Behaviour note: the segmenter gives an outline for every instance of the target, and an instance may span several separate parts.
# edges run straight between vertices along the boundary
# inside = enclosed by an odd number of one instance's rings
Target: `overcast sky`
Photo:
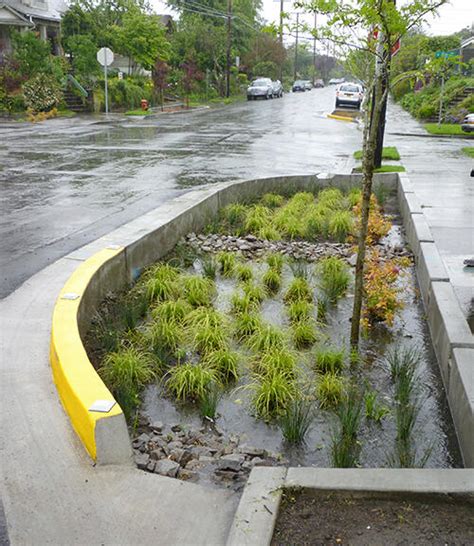
[[[443,6],[439,11],[439,17],[432,18],[426,31],[431,35],[450,34],[473,24],[474,20],[474,0],[451,0],[449,4]],[[280,0],[263,0],[263,9],[262,16],[269,22],[278,21],[279,15]],[[157,13],[173,13],[166,5],[163,0],[149,0]],[[286,12],[292,12],[293,0],[285,0],[284,4]],[[307,15],[303,18],[308,23],[314,20],[314,16]],[[199,3],[199,0],[193,0],[194,4]]]

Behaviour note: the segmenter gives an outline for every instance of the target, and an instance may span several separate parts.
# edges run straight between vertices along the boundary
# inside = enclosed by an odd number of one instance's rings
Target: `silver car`
[[[274,80],[276,81],[272,81],[273,95],[273,97],[277,98],[281,98],[283,95],[283,88],[281,83],[280,80]]]
[[[461,127],[464,132],[473,132],[474,130],[474,114],[468,114],[464,119],[462,123]]]
[[[273,81],[269,78],[258,78],[253,81],[247,89],[247,100],[255,100],[259,98],[270,99],[268,98],[273,98]]]

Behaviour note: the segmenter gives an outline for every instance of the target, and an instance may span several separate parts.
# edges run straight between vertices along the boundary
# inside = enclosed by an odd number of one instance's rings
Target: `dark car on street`
[[[296,80],[293,85],[292,87],[292,91],[295,92],[305,92],[306,90],[306,86],[304,81],[302,80]]]

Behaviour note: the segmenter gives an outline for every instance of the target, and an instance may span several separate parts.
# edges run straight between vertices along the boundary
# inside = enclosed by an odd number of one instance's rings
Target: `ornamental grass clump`
[[[330,303],[337,303],[338,299],[344,295],[349,285],[351,278],[348,265],[340,258],[333,256],[321,259],[318,263],[316,269],[316,273],[318,277],[318,285],[324,296]]]
[[[261,202],[264,206],[272,209],[281,207],[284,203],[285,200],[283,196],[278,194],[270,193],[268,193],[262,196]]]
[[[207,388],[211,382],[217,383],[217,372],[213,369],[206,366],[201,363],[196,364],[190,363],[180,364],[175,366],[169,371],[166,383],[166,387],[175,397],[179,401],[201,400],[205,396]]]
[[[315,196],[309,192],[298,192],[292,196],[289,200],[287,204],[287,209],[293,212],[303,212],[309,207],[314,204],[315,200]]]
[[[298,260],[294,259],[290,261],[289,260],[289,265],[294,277],[297,278],[307,279],[308,277],[308,263],[303,260]]]
[[[152,349],[155,354],[160,356],[166,353],[170,355],[176,355],[184,342],[184,332],[181,324],[174,320],[157,320],[157,321],[150,323],[145,331],[145,340],[151,344]]]
[[[269,268],[264,274],[262,278],[262,281],[269,293],[277,293],[281,286],[281,274],[278,270],[273,268]]]
[[[199,307],[192,310],[186,317],[185,322],[185,326],[193,331],[208,327],[215,328],[222,328],[225,324],[225,317],[219,312],[211,307]]]
[[[284,297],[285,302],[290,303],[298,301],[306,301],[311,304],[313,300],[313,294],[309,284],[307,280],[303,278],[295,278],[290,285]]]
[[[270,269],[273,269],[280,273],[281,273],[283,267],[284,261],[284,259],[282,255],[278,253],[270,253],[272,254],[268,254],[266,258],[266,262]]]
[[[224,332],[220,327],[208,326],[203,326],[196,331],[192,340],[193,347],[202,355],[206,357],[212,352],[220,350],[225,350],[228,348],[226,336]]]
[[[297,349],[306,349],[312,346],[317,340],[317,336],[315,326],[313,321],[309,320],[299,320],[301,321],[294,322],[291,326],[292,335],[294,344]]]
[[[216,279],[217,268],[218,270],[218,263],[214,256],[207,256],[201,259],[201,264],[203,275],[208,278],[212,280]]]
[[[337,407],[346,395],[346,380],[339,374],[329,372],[319,376],[316,389],[316,393],[321,409],[329,409]]]
[[[331,455],[333,466],[339,468],[351,468],[358,465],[358,458],[360,450],[360,445],[357,440],[357,436],[360,424],[360,420],[362,405],[360,397],[356,394],[346,396],[336,411],[339,423],[337,431],[333,435],[331,446]]]
[[[214,282],[208,278],[194,275],[192,276],[187,276],[182,279],[185,297],[190,305],[194,307],[205,306],[210,306],[216,291]]]
[[[269,373],[278,372],[293,378],[295,374],[296,362],[295,356],[292,352],[285,348],[280,348],[271,348],[260,354],[255,361],[254,366],[255,370],[262,376]]]
[[[294,398],[287,406],[282,414],[280,421],[280,426],[283,436],[288,443],[295,444],[301,444],[311,424],[313,417],[312,403],[304,398]]]
[[[311,316],[314,310],[314,305],[308,301],[302,300],[298,300],[290,303],[287,309],[288,316],[290,320],[290,322],[295,323],[300,321],[304,321],[308,320]]]
[[[182,324],[187,315],[191,311],[191,307],[187,301],[180,299],[162,302],[152,310],[152,318],[157,321],[174,322]]]
[[[234,325],[234,334],[236,338],[240,341],[244,341],[254,334],[261,326],[262,324],[260,317],[258,315],[247,312],[242,312],[236,317]]]
[[[217,417],[217,408],[220,401],[222,397],[222,391],[216,383],[211,382],[207,386],[205,390],[203,395],[200,400],[200,405],[199,409],[202,417],[214,421]]]
[[[353,218],[351,212],[343,210],[339,211],[335,211],[331,216],[329,220],[328,229],[328,234],[333,238],[340,242],[345,242],[347,238],[351,233],[353,229]]]
[[[147,297],[150,302],[155,301],[163,301],[179,297],[179,290],[177,282],[179,277],[180,271],[168,264],[159,264],[147,273],[146,290]]]
[[[237,258],[234,253],[230,252],[222,251],[217,256],[217,260],[220,266],[221,274],[225,277],[231,277],[235,274],[235,270],[237,265]]]
[[[257,312],[259,305],[255,300],[251,300],[247,295],[241,295],[238,291],[232,295],[231,300],[231,306],[232,312],[236,315],[243,313],[247,314]]]
[[[250,282],[246,282],[242,284],[242,288],[244,295],[252,304],[259,305],[265,299],[266,295],[264,288],[254,283]]]
[[[282,239],[282,235],[275,227],[271,225],[267,225],[259,230],[257,234],[258,237],[265,240],[272,241],[278,241]]]
[[[274,326],[269,324],[261,324],[259,327],[249,339],[248,342],[249,347],[256,352],[263,353],[275,349],[281,349],[285,348],[286,340],[283,332]]]
[[[264,206],[260,205],[256,205],[248,210],[245,223],[245,231],[256,235],[261,230],[267,226],[271,224],[271,213],[270,209]]]
[[[221,213],[221,217],[224,221],[234,233],[239,234],[241,233],[245,224],[247,212],[247,207],[241,204],[231,204],[223,208]]]
[[[364,395],[365,415],[366,419],[371,420],[378,424],[381,423],[382,419],[390,413],[390,409],[379,402],[377,392],[372,390],[368,390]]]
[[[207,366],[215,370],[220,380],[224,384],[234,380],[237,380],[239,376],[238,367],[238,357],[236,353],[232,352],[226,348],[222,348],[211,352],[206,355],[204,362]]]
[[[118,401],[128,419],[132,411],[139,405],[139,392],[142,387],[156,379],[157,374],[160,370],[160,365],[151,355],[141,350],[131,347],[126,347],[107,355],[103,361],[102,365],[99,369],[99,373]]]
[[[314,207],[309,211],[308,211],[304,218],[304,237],[308,240],[313,241],[326,234],[328,229],[328,223],[326,215],[322,213],[320,208]]]
[[[239,281],[248,281],[252,279],[253,275],[252,268],[247,264],[238,264],[236,268],[236,276]]]
[[[340,189],[334,188],[327,188],[320,191],[317,196],[317,201],[318,205],[328,208],[332,210],[336,210],[344,208],[345,204],[344,196]]]
[[[283,412],[296,395],[296,388],[293,380],[285,374],[274,371],[261,376],[255,376],[255,382],[249,386],[254,392],[252,403],[256,415],[265,419],[269,419]]]
[[[330,373],[336,374],[341,373],[344,369],[345,352],[343,348],[327,347],[318,347],[316,354],[315,365],[318,372],[323,374]]]

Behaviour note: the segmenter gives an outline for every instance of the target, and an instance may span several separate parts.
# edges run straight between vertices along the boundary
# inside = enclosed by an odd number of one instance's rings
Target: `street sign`
[[[444,51],[438,50],[440,51],[436,51],[435,56],[437,58],[447,58],[457,56],[459,55],[459,51],[457,50]]]
[[[114,59],[114,54],[111,49],[110,49],[106,47],[102,47],[97,53],[97,61],[103,66],[109,66],[113,63]]]
[[[396,55],[400,50],[401,44],[400,39],[398,39],[393,45],[391,49],[391,55],[392,57]]]
[[[108,116],[108,90],[107,71],[107,67],[113,63],[114,59],[114,54],[111,49],[106,47],[102,47],[97,53],[96,57],[98,62],[104,67],[104,76],[105,98],[105,112]]]

